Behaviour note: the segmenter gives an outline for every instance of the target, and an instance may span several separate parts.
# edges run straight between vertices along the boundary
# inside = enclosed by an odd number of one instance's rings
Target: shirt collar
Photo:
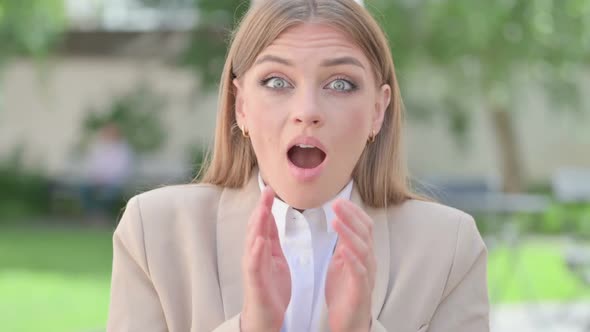
[[[326,225],[326,231],[330,233],[334,233],[334,230],[332,226],[332,221],[335,217],[335,213],[333,210],[332,205],[335,200],[339,198],[349,200],[351,196],[353,186],[353,182],[351,179],[346,186],[332,199],[322,205],[321,208],[324,213]],[[295,210],[284,202],[276,197],[275,197],[273,202],[272,209],[273,216],[275,216],[275,220],[278,230],[281,239],[285,234],[287,214],[290,209]],[[259,171],[258,178],[259,187],[261,191],[264,189],[265,185],[260,173]]]

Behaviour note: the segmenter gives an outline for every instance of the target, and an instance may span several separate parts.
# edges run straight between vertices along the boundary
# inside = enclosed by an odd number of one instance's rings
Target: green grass
[[[492,303],[509,303],[551,301],[558,302],[590,299],[590,288],[568,270],[563,258],[564,246],[561,242],[536,240],[529,242],[517,251],[511,250],[505,247],[492,250],[489,255],[488,266],[490,296]]]
[[[44,272],[36,273],[29,271],[7,271],[0,273],[0,318],[1,331],[26,332],[31,331],[53,331],[57,332],[78,331],[91,331],[104,330],[108,304],[109,280],[94,280],[90,279]]]
[[[111,244],[111,232],[92,230],[58,230],[31,228],[1,228],[0,233],[0,331],[23,332],[35,331],[60,332],[97,331],[104,330],[108,307],[112,249]]]
[[[111,245],[111,231],[34,228],[4,228],[0,229],[0,331],[21,332],[43,331],[48,332],[87,332],[104,330],[108,307],[112,252]],[[559,242],[535,241],[528,243],[516,253],[505,248],[490,251],[489,260],[490,295],[493,303],[504,303],[590,299],[590,290],[568,272],[561,258],[562,248]]]

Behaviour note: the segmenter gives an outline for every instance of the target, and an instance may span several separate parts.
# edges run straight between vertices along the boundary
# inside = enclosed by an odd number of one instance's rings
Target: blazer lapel
[[[386,209],[382,208],[378,209],[366,206],[355,187],[351,195],[351,201],[362,208],[374,222],[373,234],[374,242],[374,251],[376,258],[376,263],[377,269],[375,279],[375,284],[372,296],[372,302],[371,311],[373,318],[377,319],[385,302],[389,282],[390,260],[390,249],[388,219],[386,213]],[[321,309],[319,327],[318,331],[324,332],[329,331],[328,316],[328,309],[326,304],[325,297],[321,296],[321,303],[322,307]]]
[[[245,242],[247,225],[250,216],[255,207],[260,195],[260,191],[257,181],[257,172],[255,169],[248,183],[243,188],[235,189],[224,189],[219,201],[217,221],[217,251],[218,273],[220,287],[225,317],[228,319],[234,316],[240,312],[242,308],[243,292],[241,264]]]

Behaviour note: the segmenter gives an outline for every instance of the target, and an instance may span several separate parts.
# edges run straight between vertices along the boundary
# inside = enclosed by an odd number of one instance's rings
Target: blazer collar
[[[226,319],[233,317],[241,311],[243,297],[241,263],[248,219],[255,207],[260,195],[260,190],[257,177],[258,172],[254,171],[248,182],[243,188],[235,189],[226,189],[222,192],[218,206],[217,227],[217,251],[218,273],[224,312]],[[372,317],[377,318],[384,304],[389,282],[390,256],[389,229],[387,225],[387,217],[385,209],[377,209],[366,207],[354,185],[350,200],[359,206],[374,220],[374,247],[377,264],[377,272],[372,301]],[[318,331],[328,331],[327,309],[324,297],[321,297],[322,301],[320,303],[322,312],[321,327]]]
[[[244,250],[247,226],[248,220],[258,201],[261,193],[257,181],[255,170],[248,182],[244,187],[236,189],[227,188],[223,190],[218,206],[217,219],[217,251],[218,273],[220,287],[225,318],[228,319],[241,312],[243,296],[241,263]]]

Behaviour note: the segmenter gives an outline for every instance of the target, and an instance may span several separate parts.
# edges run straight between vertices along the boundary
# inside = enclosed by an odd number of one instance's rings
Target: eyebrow
[[[360,61],[353,57],[347,56],[343,56],[345,57],[340,57],[326,60],[322,61],[321,66],[325,67],[329,67],[341,65],[354,65],[359,67],[365,69],[365,68]],[[294,66],[293,62],[283,58],[273,55],[264,55],[254,63],[257,65],[266,62],[274,62],[285,65],[290,66]]]
[[[342,65],[354,65],[362,68],[365,69],[361,62],[355,58],[353,57],[347,56],[343,56],[345,57],[341,57],[332,59],[325,60],[320,64],[325,67],[326,67]]]
[[[266,55],[264,56],[263,56],[255,62],[255,65],[262,64],[260,63],[267,62],[274,62],[282,64],[289,66],[293,66],[293,63],[290,61],[277,56],[271,55]]]

